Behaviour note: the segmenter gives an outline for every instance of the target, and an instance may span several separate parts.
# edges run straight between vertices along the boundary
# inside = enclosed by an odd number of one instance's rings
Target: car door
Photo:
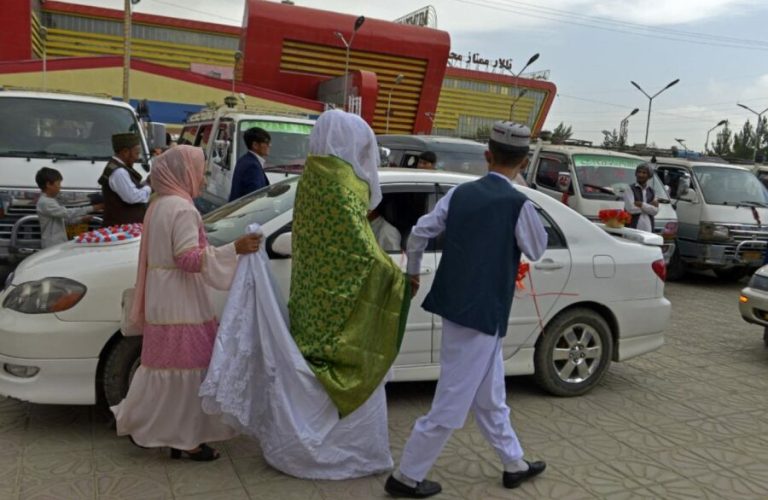
[[[436,268],[435,245],[432,241],[424,253],[420,271],[420,286],[417,294],[412,300],[405,333],[399,356],[394,363],[398,368],[421,366],[432,363],[434,315],[424,310],[421,305],[432,284]],[[383,199],[378,209],[382,217],[390,224],[396,227],[401,232],[401,250],[388,252],[392,259],[405,274],[407,262],[405,251],[408,236],[419,217],[432,210],[436,202],[437,192],[434,184],[390,184],[382,186]]]
[[[524,255],[520,262],[528,262],[530,268],[529,275],[525,277],[516,292],[511,311],[508,330],[503,349],[505,359],[511,356],[522,346],[534,345],[537,336],[533,334],[557,311],[558,300],[568,281],[572,261],[570,252],[563,234],[554,221],[543,209],[537,206],[537,211],[548,235],[547,249],[539,260],[531,263]],[[435,327],[433,333],[433,363],[439,362],[442,331],[442,319],[436,315],[434,319]],[[441,242],[438,238],[435,259],[438,266],[442,255]],[[445,194],[452,186],[439,186],[439,194]]]

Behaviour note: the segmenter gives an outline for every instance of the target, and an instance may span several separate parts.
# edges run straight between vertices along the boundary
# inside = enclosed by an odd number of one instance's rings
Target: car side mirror
[[[286,232],[278,235],[271,243],[270,248],[271,252],[279,256],[286,257],[290,257],[292,254],[292,232]]]
[[[150,150],[157,148],[164,148],[167,146],[166,139],[166,128],[165,124],[156,122],[151,122],[147,124],[147,140]]]
[[[223,163],[226,161],[231,143],[229,140],[216,140],[214,144],[215,157],[219,163]]]
[[[561,172],[558,174],[557,185],[557,189],[562,193],[568,193],[571,187],[572,179],[571,181],[571,176],[570,172]]]

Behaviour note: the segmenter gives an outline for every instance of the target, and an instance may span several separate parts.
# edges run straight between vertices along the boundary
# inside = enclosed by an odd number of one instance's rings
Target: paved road
[[[430,477],[444,483],[442,498],[494,499],[499,498],[543,499],[716,498],[768,498],[768,397],[768,352],[762,345],[762,329],[742,323],[735,304],[740,285],[718,283],[714,278],[699,276],[668,286],[668,295],[673,303],[673,317],[665,346],[657,352],[623,364],[614,365],[598,389],[581,398],[563,399],[544,396],[525,378],[510,379],[508,384],[514,424],[530,457],[547,459],[550,467],[544,475],[512,493],[501,488],[499,463],[471,420],[465,428],[454,435]],[[258,444],[243,437],[221,445],[225,456],[215,463],[171,462],[161,450],[137,450],[125,439],[116,439],[103,414],[92,408],[43,406],[0,400],[0,498],[67,498],[346,499],[382,498],[384,476],[341,482],[316,482],[291,479],[269,468],[260,456]],[[414,419],[428,408],[434,384],[396,384],[389,389],[391,444],[397,460]]]

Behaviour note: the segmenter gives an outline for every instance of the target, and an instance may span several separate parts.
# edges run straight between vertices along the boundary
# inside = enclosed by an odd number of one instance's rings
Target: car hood
[[[87,285],[90,277],[97,276],[103,277],[128,269],[135,275],[136,264],[138,260],[139,240],[103,245],[91,245],[68,242],[38,252],[28,257],[20,263],[14,274],[13,285],[49,277],[66,277],[82,282]]]

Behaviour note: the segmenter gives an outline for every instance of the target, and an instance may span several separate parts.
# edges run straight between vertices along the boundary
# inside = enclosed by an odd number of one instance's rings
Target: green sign
[[[635,169],[638,165],[642,163],[642,160],[622,157],[603,155],[593,155],[579,154],[573,156],[574,167],[615,167],[631,169]]]
[[[258,127],[270,132],[278,132],[305,135],[309,135],[313,126],[309,124],[286,122],[251,120],[240,122],[240,130],[244,131],[254,127]]]

